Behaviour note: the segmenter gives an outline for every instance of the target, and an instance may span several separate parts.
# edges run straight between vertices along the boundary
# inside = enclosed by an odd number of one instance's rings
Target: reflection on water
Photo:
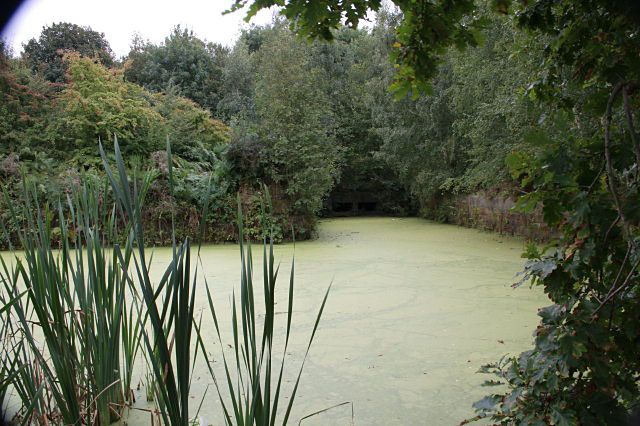
[[[522,267],[522,241],[458,227],[436,224],[418,219],[374,218],[350,218],[321,221],[318,240],[295,244],[296,294],[294,309],[293,339],[287,359],[289,367],[288,386],[292,385],[323,293],[330,282],[334,283],[320,328],[305,369],[292,416],[293,424],[306,415],[347,401],[351,402],[303,421],[302,425],[350,425],[353,405],[355,424],[362,425],[453,425],[472,415],[471,404],[487,391],[478,385],[486,378],[474,372],[484,363],[497,360],[504,353],[515,353],[530,347],[538,308],[547,302],[538,289],[510,289],[514,276]],[[213,290],[217,308],[229,315],[231,290],[239,283],[239,254],[236,245],[206,246],[202,251],[203,273]],[[275,248],[281,264],[277,312],[286,311],[286,285],[294,246],[289,244]],[[200,414],[207,424],[222,424],[216,392],[210,387]],[[205,390],[212,382],[200,359],[196,367],[193,388],[193,411],[197,408]],[[219,359],[220,346],[216,343],[211,325],[203,325],[213,358]],[[166,264],[170,254],[168,249],[155,249],[154,264]],[[261,278],[260,247],[255,246],[256,280]],[[223,322],[225,345],[232,342],[229,324]],[[205,308],[204,286],[200,284],[198,301]],[[130,420],[131,425],[139,415],[148,422],[148,414],[137,413]],[[284,326],[287,316],[279,315],[280,325]],[[222,362],[215,362],[216,370],[222,372]],[[137,400],[144,400],[143,386]]]

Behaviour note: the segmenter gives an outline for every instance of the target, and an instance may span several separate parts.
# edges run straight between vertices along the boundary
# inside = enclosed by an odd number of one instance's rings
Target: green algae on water
[[[320,221],[318,240],[296,243],[296,297],[293,318],[295,329],[288,353],[290,370],[284,384],[292,387],[317,310],[317,305],[330,281],[335,282],[304,372],[291,418],[294,425],[305,415],[348,401],[352,403],[356,425],[453,425],[474,414],[470,404],[484,396],[484,390],[480,385],[485,378],[475,373],[482,364],[495,360],[507,353],[517,353],[530,347],[538,308],[547,302],[541,291],[525,287],[515,290],[510,287],[523,263],[521,256],[523,240],[412,218],[346,218]],[[213,291],[219,318],[230,318],[230,294],[239,284],[239,265],[236,245],[211,245],[202,248],[203,272]],[[351,403],[307,419],[302,425],[350,425]],[[211,388],[199,414],[206,424],[223,424],[217,397]],[[194,377],[192,404],[194,413],[211,379],[199,359]],[[281,262],[280,276],[288,276],[293,244],[276,246],[276,259]],[[202,325],[204,341],[212,346],[210,352],[216,360],[220,353],[211,324]],[[276,321],[286,322],[286,285],[277,296]],[[154,264],[164,265],[170,256],[170,249],[155,249]],[[199,286],[198,309],[206,309],[204,286]],[[285,330],[277,325],[276,345],[280,344]],[[233,343],[230,334],[222,337],[226,343]],[[213,365],[222,373],[222,361]],[[129,424],[137,423],[135,411]],[[228,324],[221,324],[221,330],[229,330]],[[262,269],[256,258],[255,271]],[[144,400],[142,388],[138,401]],[[210,317],[205,311],[204,322]]]

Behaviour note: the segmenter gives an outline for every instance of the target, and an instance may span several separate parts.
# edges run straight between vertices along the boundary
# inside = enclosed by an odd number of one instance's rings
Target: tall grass
[[[139,191],[135,179],[130,182],[125,169],[125,163],[116,138],[114,147],[116,170],[112,170],[105,152],[101,144],[100,150],[105,170],[119,208],[129,227],[129,240],[136,246],[133,255],[134,275],[136,287],[141,293],[144,304],[138,306],[138,316],[148,321],[151,331],[144,329],[142,334],[148,362],[154,375],[154,386],[155,400],[159,406],[159,412],[164,423],[172,425],[189,425],[189,396],[191,384],[191,368],[197,354],[191,347],[197,277],[197,271],[191,271],[191,244],[188,238],[177,244],[174,225],[172,235],[172,258],[157,286],[152,283],[150,268],[150,258],[146,250],[142,214],[144,191]],[[171,148],[168,144],[169,182],[173,192]],[[123,252],[120,246],[116,245],[113,250],[120,258],[128,252]]]
[[[0,423],[4,424],[8,417],[7,408],[7,396],[13,381],[21,374],[23,369],[19,363],[21,359],[14,355],[19,352],[24,348],[23,341],[14,339],[12,323],[7,319],[11,308],[25,294],[22,293],[15,296],[11,299],[7,299],[4,294],[0,294],[0,361]]]
[[[242,214],[239,203],[240,256],[241,276],[238,302],[234,294],[231,318],[235,355],[229,363],[223,351],[224,377],[220,382],[214,373],[201,325],[194,318],[204,228],[195,250],[190,240],[177,241],[174,224],[170,259],[159,279],[154,281],[151,274],[152,255],[145,240],[142,213],[145,197],[154,177],[150,172],[130,179],[116,138],[113,163],[100,145],[100,151],[113,201],[107,202],[95,195],[109,193],[84,179],[80,187],[52,209],[42,205],[33,186],[24,181],[21,206],[10,206],[10,215],[22,249],[8,258],[0,257],[0,279],[3,289],[0,299],[2,354],[8,361],[0,363],[0,404],[10,385],[23,404],[17,418],[24,424],[108,424],[123,417],[126,406],[133,404],[132,381],[139,351],[143,353],[152,376],[150,381],[159,419],[165,425],[188,425],[194,419],[189,404],[194,366],[201,352],[215,383],[225,422],[230,425],[275,425],[277,421],[288,422],[306,359],[328,297],[328,288],[321,305],[287,405],[281,406],[286,353],[291,332],[294,294],[294,262],[289,281],[285,342],[279,364],[274,346],[275,324],[275,296],[277,277],[272,239],[265,237],[263,243],[263,301],[264,321],[261,333],[257,318],[260,303],[255,300],[254,267],[250,243],[244,241]],[[207,299],[217,339],[221,344],[222,338],[211,289],[205,280]],[[169,182],[173,192],[172,155],[168,144]],[[228,393],[229,400],[222,397],[223,387]],[[205,199],[203,218],[208,204]]]
[[[263,263],[262,280],[264,321],[261,334],[256,321],[258,305],[255,296],[253,255],[250,241],[245,242],[242,215],[239,202],[238,220],[240,240],[241,276],[239,302],[234,292],[232,299],[232,324],[234,359],[230,361],[226,357],[217,314],[210,287],[206,286],[209,309],[221,351],[224,368],[224,381],[229,398],[226,402],[202,340],[199,341],[222,405],[226,425],[249,426],[275,426],[279,420],[283,426],[288,423],[296,396],[304,365],[324,310],[331,286],[327,288],[319,309],[293,388],[288,396],[288,404],[284,407],[280,407],[283,375],[285,371],[286,357],[291,332],[294,296],[295,258],[292,262],[289,280],[286,331],[279,366],[275,356],[277,350],[273,345],[275,333],[275,296],[279,267],[275,267],[275,260],[272,235],[264,235],[262,251]],[[281,412],[283,408],[285,413],[278,417]]]
[[[119,418],[124,407],[136,350],[136,338],[127,327],[137,321],[127,309],[126,294],[129,287],[126,274],[131,256],[131,243],[117,256],[108,246],[118,232],[115,212],[97,198],[95,187],[87,181],[53,211],[40,205],[34,187],[24,182],[22,205],[9,208],[11,217],[19,231],[22,253],[15,253],[10,264],[3,259],[0,275],[7,294],[12,295],[26,288],[26,299],[17,301],[11,308],[13,315],[9,321],[25,341],[25,345],[13,353],[25,368],[16,381],[17,391],[25,406],[36,406],[31,415],[34,420],[48,418],[67,424],[107,424]]]

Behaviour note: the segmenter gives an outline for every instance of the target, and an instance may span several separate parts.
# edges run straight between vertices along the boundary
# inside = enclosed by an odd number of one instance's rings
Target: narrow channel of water
[[[294,425],[303,416],[346,401],[352,401],[356,425],[454,425],[473,414],[471,404],[487,392],[479,384],[488,377],[475,373],[482,364],[496,360],[505,353],[517,353],[530,347],[534,328],[537,323],[536,309],[548,302],[540,290],[525,288],[514,290],[510,286],[523,263],[520,255],[524,243],[518,239],[411,218],[348,218],[321,220],[318,240],[295,244],[296,292],[293,329],[294,339],[288,357],[288,389],[294,380],[317,309],[327,286],[333,281],[333,289],[304,373],[292,417]],[[204,272],[224,321],[226,343],[232,343],[229,324],[231,291],[239,282],[239,247],[232,245],[204,246],[202,253]],[[277,246],[276,254],[281,264],[277,313],[286,312],[286,288],[294,245]],[[303,425],[350,425],[352,406],[348,404],[304,421]],[[210,387],[200,414],[207,424],[222,424],[215,390]],[[193,387],[194,411],[204,391],[212,383],[202,364],[197,364]],[[219,359],[220,349],[209,322],[203,327],[214,358]],[[170,254],[167,249],[156,249],[154,264],[166,264]],[[260,247],[255,246],[256,279],[261,279]],[[204,309],[206,298],[203,284],[198,291],[199,304]],[[277,337],[283,339],[286,315],[279,315],[281,331]],[[221,362],[216,362],[216,370],[222,373]],[[128,424],[136,423],[133,415]],[[142,387],[139,397],[144,400]]]

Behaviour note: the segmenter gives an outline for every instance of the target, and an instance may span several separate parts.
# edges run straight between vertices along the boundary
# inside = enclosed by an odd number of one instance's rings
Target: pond
[[[524,261],[520,257],[524,242],[519,239],[412,218],[340,218],[320,221],[319,239],[295,244],[296,289],[293,322],[293,342],[287,355],[286,386],[289,391],[294,381],[317,310],[328,285],[333,282],[327,306],[305,368],[292,416],[292,425],[306,415],[345,402],[350,403],[302,421],[303,425],[350,425],[352,407],[355,425],[453,425],[473,415],[471,404],[487,392],[480,385],[486,376],[475,373],[482,364],[499,359],[504,354],[517,353],[530,347],[537,320],[536,310],[548,302],[540,289],[510,288]],[[231,292],[239,283],[239,253],[236,245],[205,246],[201,253],[203,273],[214,292],[217,308],[227,320],[223,322],[225,349],[231,356],[229,324]],[[222,424],[217,396],[202,362],[197,362],[193,386],[193,411],[197,408],[204,392],[209,387],[200,414],[205,424]],[[288,277],[294,244],[285,244],[276,247],[276,258],[281,261],[277,313],[285,314]],[[204,335],[213,358],[220,359],[220,349],[205,311]],[[155,249],[154,264],[167,264],[169,249]],[[275,347],[280,349],[287,315],[276,315],[280,328]],[[256,279],[261,279],[260,247],[255,246]],[[205,307],[204,285],[199,285],[199,307]],[[214,365],[222,378],[221,361]],[[137,400],[144,400],[143,385]],[[137,417],[134,410],[130,423]]]

